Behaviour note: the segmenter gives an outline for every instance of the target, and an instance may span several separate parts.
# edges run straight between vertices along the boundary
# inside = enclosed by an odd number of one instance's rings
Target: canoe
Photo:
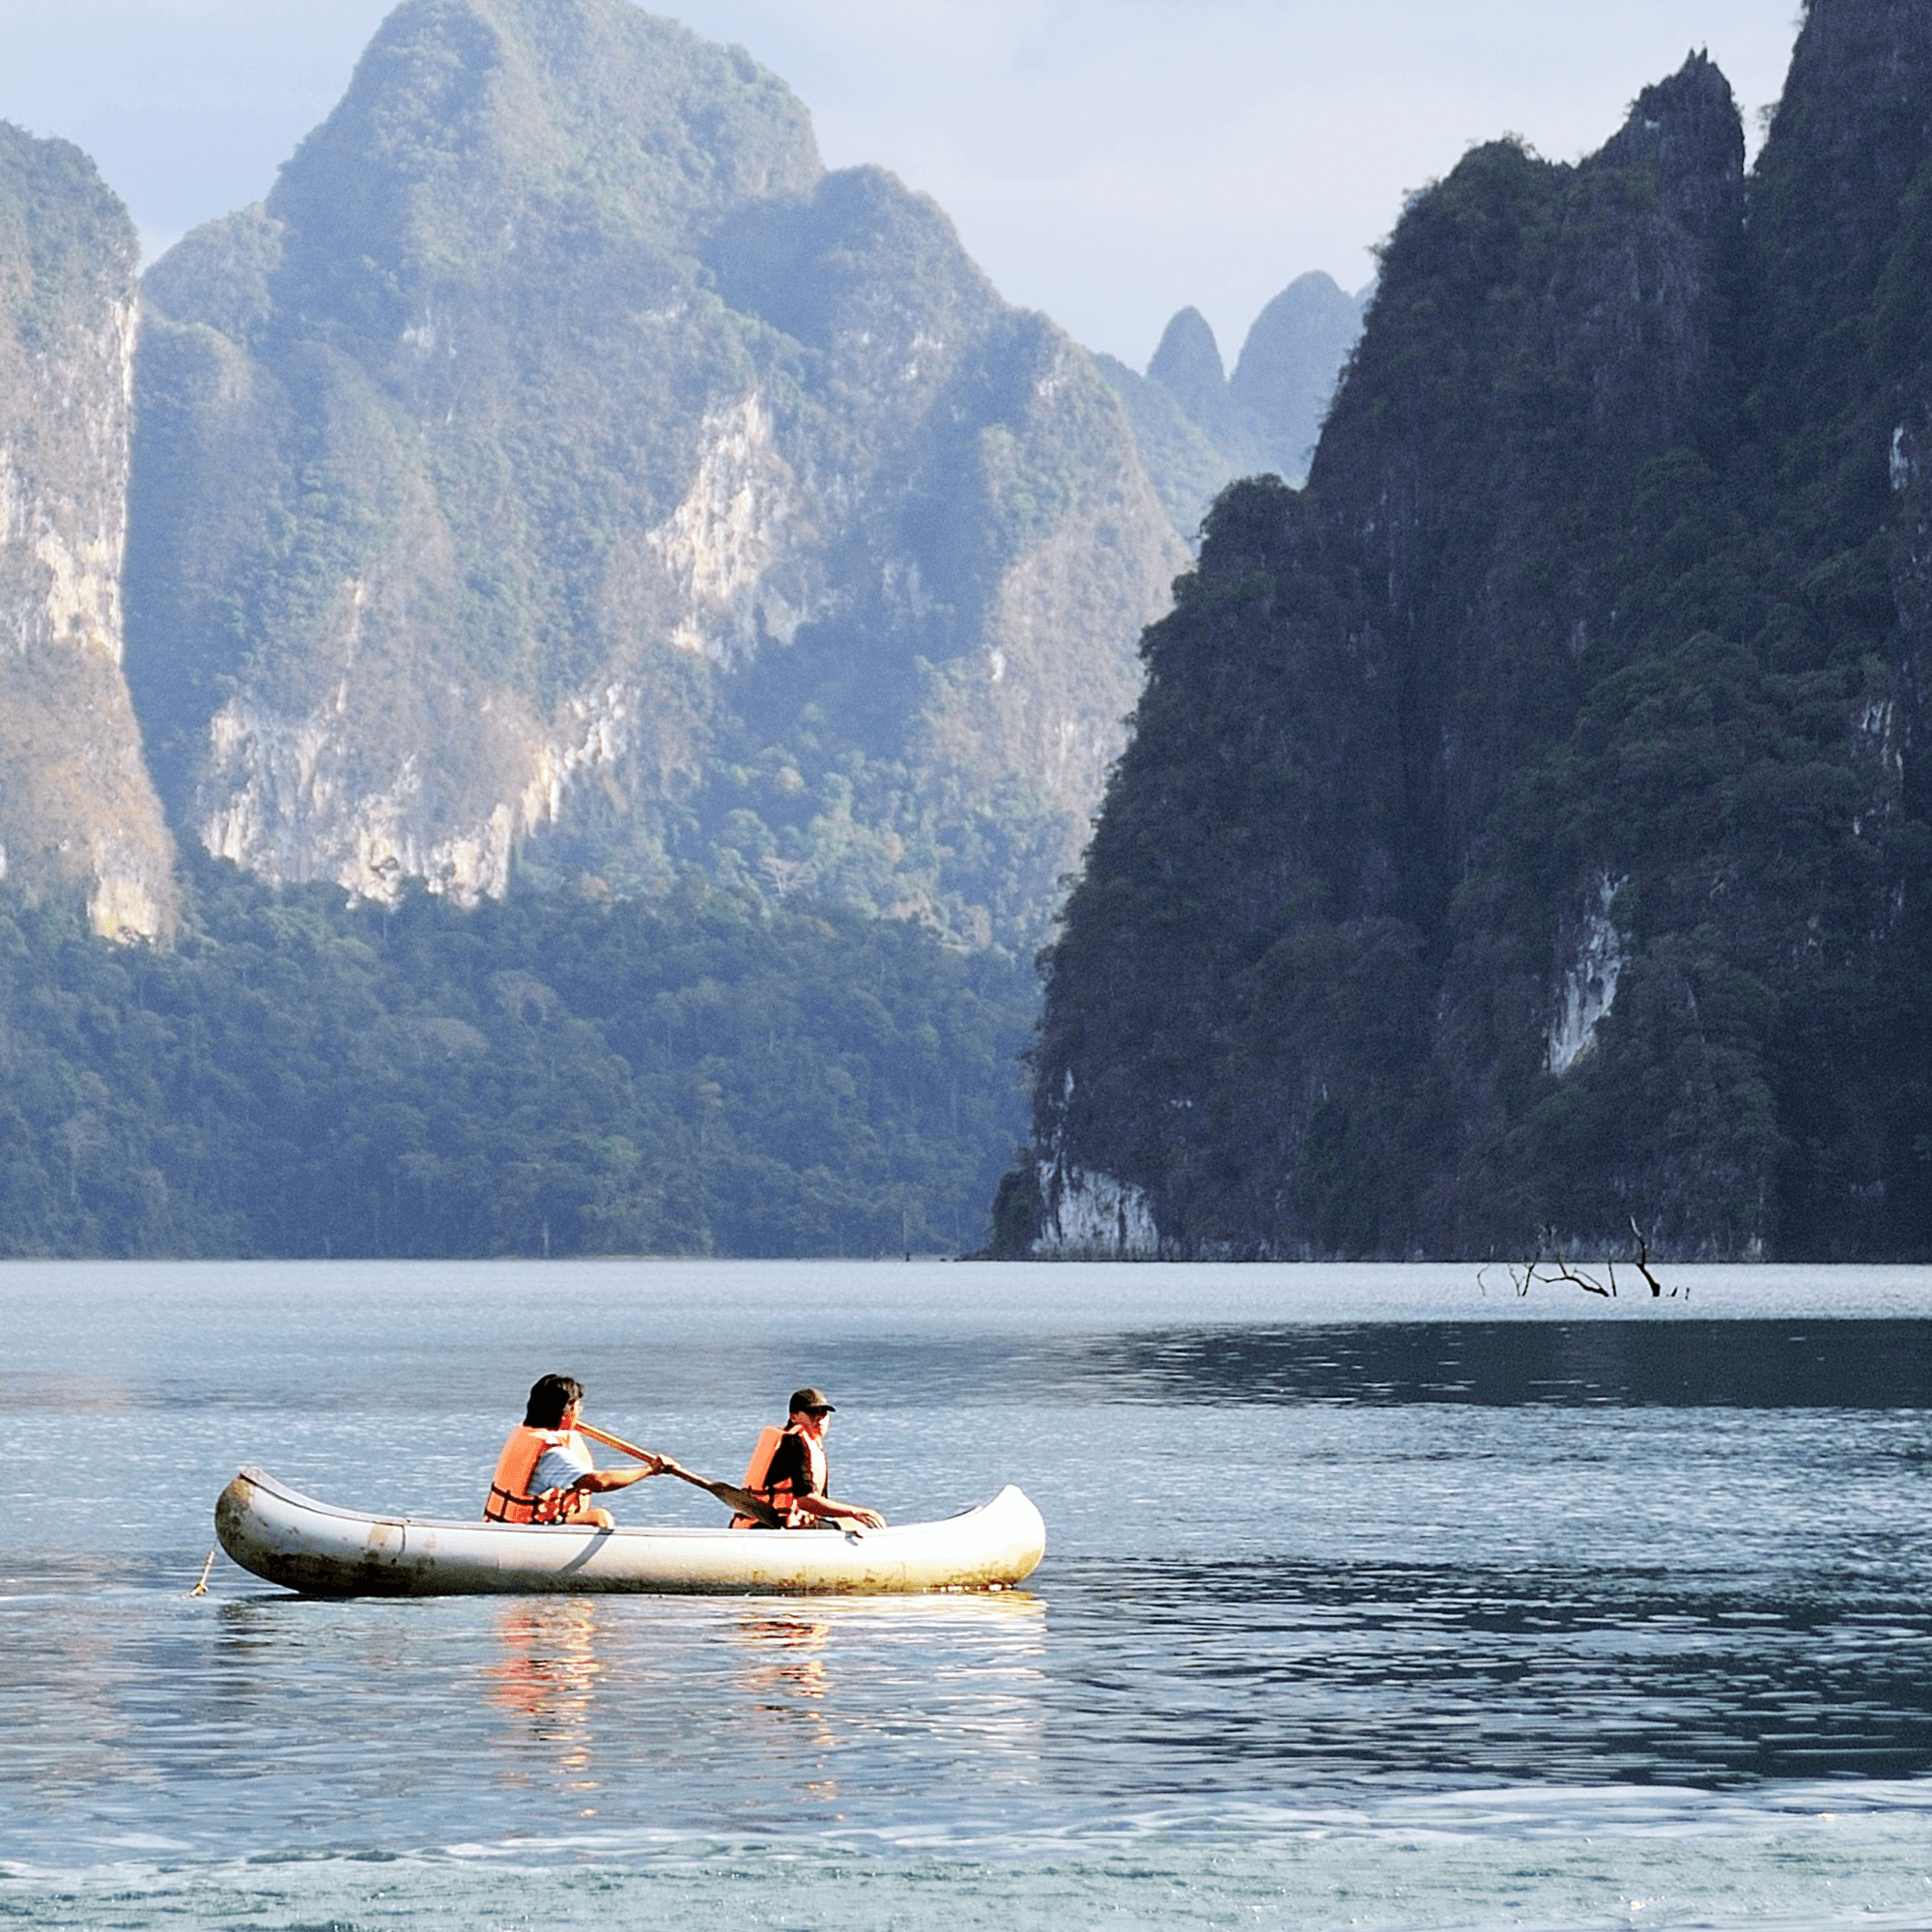
[[[253,1466],[242,1469],[219,1495],[214,1511],[217,1539],[231,1558],[254,1575],[310,1596],[424,1596],[497,1593],[876,1594],[995,1589],[1017,1585],[1035,1569],[1044,1552],[1045,1529],[1039,1512],[1017,1487],[1008,1486],[988,1502],[944,1520],[855,1533],[835,1528],[787,1530],[516,1524],[374,1515],[315,1501]]]

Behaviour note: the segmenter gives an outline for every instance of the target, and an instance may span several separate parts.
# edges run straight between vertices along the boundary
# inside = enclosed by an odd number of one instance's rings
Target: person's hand
[[[876,1512],[864,1508],[854,1507],[847,1510],[847,1520],[869,1528],[882,1529],[887,1526],[885,1519]]]

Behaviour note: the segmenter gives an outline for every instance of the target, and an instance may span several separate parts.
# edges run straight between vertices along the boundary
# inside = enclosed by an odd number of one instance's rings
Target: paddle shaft
[[[684,1468],[673,1461],[639,1447],[622,1438],[580,1419],[576,1425],[580,1433],[635,1460],[660,1463],[662,1470],[705,1491],[739,1514],[750,1516],[770,1527],[784,1527],[784,1519],[768,1504],[741,1488],[705,1478]]]

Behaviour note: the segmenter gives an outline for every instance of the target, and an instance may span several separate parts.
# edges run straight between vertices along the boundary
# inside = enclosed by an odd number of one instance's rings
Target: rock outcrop
[[[138,248],[131,220],[79,150],[0,124],[0,874],[40,893],[84,892],[94,929],[114,940],[162,940],[173,926],[172,845],[148,771],[123,668],[122,580]]]
[[[980,943],[1027,944],[1042,931],[1080,846],[1138,685],[1132,643],[1185,558],[1144,476],[1122,413],[1090,359],[1044,320],[1003,304],[933,205],[876,169],[825,174],[803,107],[752,61],[615,0],[404,0],[371,44],[342,103],[289,162],[266,203],[189,236],[148,275],[128,595],[130,672],[169,807],[206,846],[270,879],[327,878],[378,898],[413,874],[465,900],[505,892],[515,866],[569,863],[637,888],[690,861],[780,896],[801,886]]]

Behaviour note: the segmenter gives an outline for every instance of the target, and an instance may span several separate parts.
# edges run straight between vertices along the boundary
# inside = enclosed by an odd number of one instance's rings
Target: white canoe
[[[420,1596],[493,1593],[872,1594],[990,1589],[1017,1585],[1038,1565],[1045,1548],[1044,1520],[1020,1490],[1009,1485],[988,1502],[943,1520],[863,1531],[652,1527],[595,1528],[377,1516],[326,1504],[295,1492],[257,1467],[246,1467],[225,1488],[214,1508],[219,1544],[240,1566],[268,1580],[312,1596]]]

